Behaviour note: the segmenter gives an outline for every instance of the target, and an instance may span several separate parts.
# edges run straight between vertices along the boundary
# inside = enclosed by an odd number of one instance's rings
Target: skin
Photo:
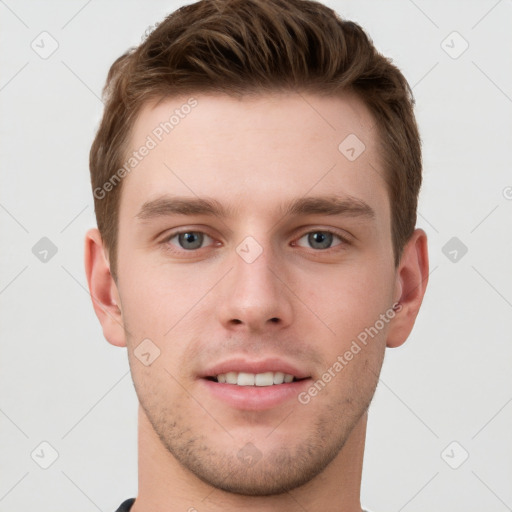
[[[112,278],[107,254],[97,229],[88,230],[85,243],[86,272],[93,303],[106,339],[115,346],[127,347],[131,371],[139,402],[139,489],[133,512],[210,511],[360,511],[360,487],[368,407],[374,394],[386,347],[401,346],[412,330],[428,282],[427,234],[417,228],[404,249],[399,268],[394,268],[389,199],[380,162],[377,135],[371,114],[359,99],[348,93],[338,98],[295,93],[267,94],[240,100],[222,95],[195,94],[198,104],[122,181],[116,283]],[[294,397],[277,406],[263,410],[237,409],[210,393],[199,375],[213,364],[235,356],[251,361],[272,357],[282,358],[308,374],[313,382],[318,380],[365,328],[370,327],[399,300],[402,309],[305,405]],[[176,214],[144,219],[136,217],[143,204],[165,194],[191,198],[210,197],[236,213],[230,217]],[[280,206],[300,197],[333,196],[363,200],[374,212],[374,216],[309,214],[284,216]],[[187,96],[145,105],[132,130],[131,151],[140,147],[155,127],[188,100]],[[349,134],[356,134],[367,148],[355,161],[349,161],[337,148]],[[148,367],[135,356],[135,348],[147,337],[161,353]],[[250,235],[263,251],[252,263],[245,261],[235,249]],[[208,234],[196,250],[173,233],[177,228]],[[308,234],[335,230],[336,234],[325,248]],[[249,463],[238,455],[249,449],[257,462]]]

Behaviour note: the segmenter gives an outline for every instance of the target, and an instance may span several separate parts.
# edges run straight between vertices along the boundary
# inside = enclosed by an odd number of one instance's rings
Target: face
[[[174,98],[144,107],[133,128],[130,152],[146,153],[124,179],[120,205],[117,289],[133,381],[143,411],[165,448],[187,469],[214,487],[246,495],[267,495],[297,487],[319,474],[337,455],[369,405],[378,379],[397,290],[391,238],[390,205],[381,167],[373,118],[363,104],[351,94],[340,98],[278,93],[239,100],[219,95]],[[175,113],[171,128],[164,124]]]

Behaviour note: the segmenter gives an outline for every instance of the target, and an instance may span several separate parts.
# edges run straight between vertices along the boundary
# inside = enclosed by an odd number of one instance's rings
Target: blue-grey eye
[[[173,239],[177,238],[178,242],[180,248],[187,250],[194,250],[200,248],[203,244],[205,238],[211,238],[203,233],[194,231],[188,231],[186,232],[178,233],[173,236],[169,239],[170,243]]]
[[[314,249],[324,250],[332,247],[333,241],[335,237],[341,240],[339,236],[332,233],[328,231],[313,231],[306,234],[299,239],[299,242],[304,239],[307,239],[307,244]],[[338,246],[339,244],[333,244]]]

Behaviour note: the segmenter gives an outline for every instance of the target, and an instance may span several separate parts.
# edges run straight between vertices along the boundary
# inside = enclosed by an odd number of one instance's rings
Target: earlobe
[[[123,320],[119,304],[119,298],[117,286],[110,272],[109,263],[105,255],[105,251],[102,239],[98,229],[94,228],[87,231],[85,238],[85,267],[89,290],[95,312],[102,326],[104,336],[112,345],[119,346],[126,346],[126,341]]]
[[[390,324],[387,341],[387,347],[397,347],[403,344],[411,333],[423,299],[428,281],[429,269],[427,239],[426,233],[421,229],[416,229],[404,248],[396,276],[395,301],[400,307],[395,308],[395,316]]]

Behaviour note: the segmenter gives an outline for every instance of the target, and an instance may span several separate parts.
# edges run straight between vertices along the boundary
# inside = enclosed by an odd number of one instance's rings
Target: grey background
[[[511,367],[512,271],[512,68],[512,1],[466,1],[398,0],[394,1],[329,1],[327,5],[364,26],[381,52],[395,60],[413,87],[424,150],[424,184],[420,199],[418,225],[428,233],[431,265],[430,284],[414,330],[405,345],[387,352],[381,382],[371,407],[362,488],[362,504],[374,512],[512,511],[512,385]],[[136,397],[129,372],[126,350],[111,346],[104,340],[88,294],[83,265],[84,231],[95,224],[88,172],[88,152],[103,109],[99,97],[110,64],[130,46],[138,44],[146,29],[183,3],[168,1],[0,1],[0,227],[3,239],[0,254],[0,315],[1,337],[0,382],[0,511],[114,511],[123,499],[137,495]],[[49,238],[58,251],[43,263],[32,251],[43,236]],[[57,50],[44,60],[30,45],[39,45],[39,52],[51,50],[52,39],[39,35],[45,30],[58,44]],[[59,455],[47,469],[40,467],[52,462],[52,449]],[[460,55],[466,40],[470,47]]]

